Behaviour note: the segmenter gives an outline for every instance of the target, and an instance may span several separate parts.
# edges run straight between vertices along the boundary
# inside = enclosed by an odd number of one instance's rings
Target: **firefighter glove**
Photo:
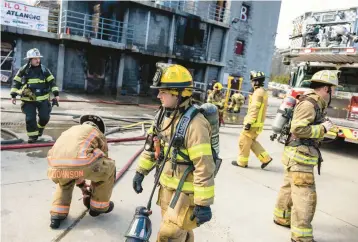
[[[144,175],[138,172],[137,171],[133,179],[133,187],[134,191],[138,194],[142,192],[143,190],[142,186],[142,182],[144,178]]]
[[[321,124],[324,126],[325,132],[326,133],[331,129],[332,129],[334,125],[333,124],[330,120],[327,120]]]
[[[52,101],[52,107],[55,106],[59,107],[59,104],[57,99],[55,98],[53,98]]]
[[[195,205],[193,212],[193,214],[190,219],[192,220],[196,217],[198,227],[199,226],[211,220],[212,216],[212,214],[210,206],[205,206]]]
[[[250,130],[251,129],[251,125],[252,124],[248,123],[244,126],[244,130]]]

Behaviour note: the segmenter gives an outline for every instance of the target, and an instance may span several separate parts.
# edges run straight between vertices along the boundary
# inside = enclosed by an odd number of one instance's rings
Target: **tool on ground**
[[[168,148],[166,152],[163,160],[163,164],[161,165],[159,170],[155,179],[154,185],[146,207],[140,206],[136,208],[134,217],[127,232],[125,236],[126,238],[126,242],[148,242],[152,231],[151,226],[151,222],[149,217],[152,213],[151,208],[151,204],[154,193],[159,183],[159,179],[162,172],[164,168],[164,164],[167,159],[173,145],[175,138],[175,134],[170,141]]]
[[[136,242],[149,241],[152,231],[152,226],[149,217],[152,213],[152,211],[147,209],[146,207],[140,206],[136,208],[134,217],[128,230],[125,237],[126,237],[126,242]]]

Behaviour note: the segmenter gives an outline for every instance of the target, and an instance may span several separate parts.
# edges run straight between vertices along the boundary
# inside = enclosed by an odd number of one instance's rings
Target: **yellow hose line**
[[[129,128],[144,124],[152,124],[152,122],[150,121],[141,121],[143,122],[139,122],[124,126],[121,128]]]

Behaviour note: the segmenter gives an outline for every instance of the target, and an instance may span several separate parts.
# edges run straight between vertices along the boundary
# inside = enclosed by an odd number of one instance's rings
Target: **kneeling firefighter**
[[[228,106],[228,111],[233,111],[235,113],[240,113],[241,106],[243,105],[245,101],[245,97],[237,90],[231,97],[231,103],[229,107]]]
[[[221,91],[223,87],[221,83],[217,82],[218,83],[215,83],[213,87],[213,91],[209,94],[207,99],[207,103],[211,103],[218,107],[219,113],[219,121],[220,121],[219,125],[224,124],[223,118],[224,108],[225,99]]]
[[[313,242],[313,231],[311,223],[316,209],[317,197],[313,172],[314,166],[318,165],[318,174],[320,174],[320,165],[323,160],[319,148],[319,142],[323,138],[325,133],[334,128],[333,124],[329,120],[325,118],[325,108],[327,107],[334,87],[338,86],[338,82],[337,71],[327,70],[316,72],[312,77],[310,86],[313,90],[299,97],[299,102],[295,106],[287,140],[284,149],[282,160],[285,170],[284,179],[284,183],[280,190],[274,212],[274,222],[279,225],[285,226],[291,228],[291,240],[294,242]]]
[[[217,152],[219,147],[213,145],[212,132],[212,126],[198,107],[192,104],[191,100],[193,85],[192,77],[189,71],[182,66],[174,64],[157,63],[157,70],[151,88],[159,89],[158,97],[161,101],[162,105],[149,131],[145,148],[140,158],[133,181],[133,187],[136,193],[142,193],[142,182],[145,176],[156,166],[156,182],[160,183],[157,203],[161,208],[162,220],[156,241],[194,241],[193,229],[212,219],[211,206],[214,200],[214,177],[218,168],[218,163],[214,160],[213,153]],[[128,241],[148,241],[150,238],[143,238],[132,233],[133,229],[126,236]],[[218,140],[218,128],[217,109],[214,105],[204,104],[214,108],[212,116],[216,121],[217,142]],[[136,215],[140,220],[139,212],[137,208]],[[148,210],[143,213],[148,215]],[[148,207],[150,208],[150,201]],[[154,192],[153,188],[152,197]]]
[[[91,180],[90,192],[84,192],[83,204],[90,210],[89,214],[94,217],[98,216],[102,213],[108,213],[112,211],[114,207],[114,203],[110,199],[115,180],[115,161],[108,157],[108,147],[106,138],[104,135],[106,129],[105,124],[100,116],[92,115],[83,115],[80,119],[80,125],[76,125],[63,132],[49,152],[47,157],[49,166],[48,172],[48,176],[57,186],[54,196],[50,212],[51,216],[50,228],[58,228],[61,222],[66,218],[69,213],[73,189],[76,184],[83,191],[87,189],[85,179]]]
[[[246,168],[248,165],[248,161],[250,153],[250,149],[254,152],[257,157],[261,162],[261,168],[263,169],[273,160],[270,156],[256,139],[263,129],[265,119],[267,107],[267,100],[268,98],[267,91],[263,88],[265,79],[265,73],[258,71],[260,72],[251,71],[250,75],[250,79],[254,90],[253,94],[249,96],[249,104],[247,114],[244,119],[244,129],[241,133],[239,139],[239,153],[238,157],[236,161],[232,161],[232,165],[241,167]]]
[[[11,99],[13,104],[16,104],[16,96],[20,94],[22,103],[21,108],[22,112],[26,114],[26,127],[28,138],[29,136],[28,143],[34,143],[43,133],[45,126],[49,121],[52,107],[49,101],[51,91],[55,97],[52,103],[58,106],[59,96],[59,90],[56,85],[54,77],[48,68],[41,64],[40,59],[43,57],[40,53],[38,49],[35,48],[28,51],[25,59],[29,62],[20,68],[13,80],[12,87],[10,91]],[[39,121],[37,123],[36,114],[36,110],[38,110]]]

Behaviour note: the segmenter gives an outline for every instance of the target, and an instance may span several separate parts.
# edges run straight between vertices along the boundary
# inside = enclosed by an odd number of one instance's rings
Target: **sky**
[[[306,12],[312,11],[316,11],[332,9],[341,9],[353,7],[358,7],[358,0],[281,0],[281,7],[278,26],[275,44],[277,48],[283,48],[288,47],[289,43],[289,36],[291,32],[292,26],[292,20]]]

